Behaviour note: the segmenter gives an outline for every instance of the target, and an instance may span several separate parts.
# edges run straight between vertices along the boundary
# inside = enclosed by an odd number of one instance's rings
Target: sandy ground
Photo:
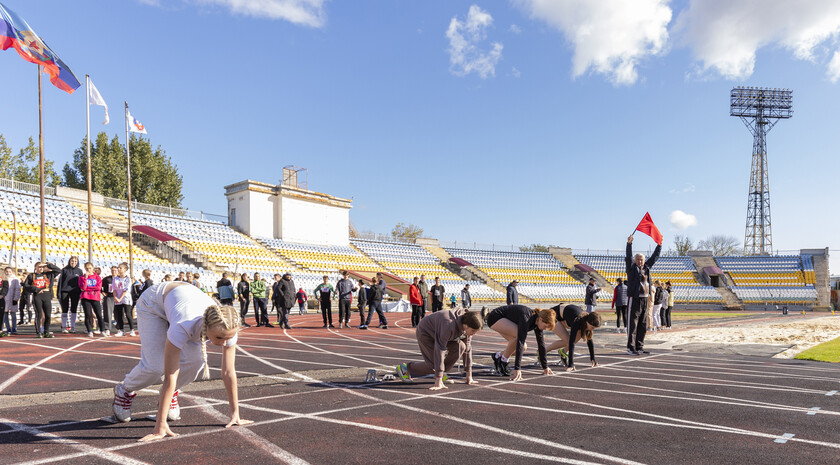
[[[678,331],[659,331],[654,335],[649,333],[649,337],[665,341],[659,348],[666,348],[681,344],[692,343],[751,344],[765,344],[792,345],[794,346],[776,355],[775,358],[792,358],[799,353],[818,344],[840,337],[840,315],[814,318],[781,323],[777,322],[755,321],[733,321],[731,325],[720,325],[711,330],[707,328],[690,329]]]

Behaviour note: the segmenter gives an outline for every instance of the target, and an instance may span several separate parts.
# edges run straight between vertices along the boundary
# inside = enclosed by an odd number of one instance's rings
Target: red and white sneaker
[[[136,393],[129,393],[125,391],[122,384],[117,384],[114,388],[114,393],[113,410],[115,419],[121,422],[129,422],[131,419],[131,407],[133,399],[136,395]]]
[[[179,390],[175,390],[172,399],[170,403],[170,408],[167,417],[168,421],[173,421],[180,420],[180,409],[178,399]]]

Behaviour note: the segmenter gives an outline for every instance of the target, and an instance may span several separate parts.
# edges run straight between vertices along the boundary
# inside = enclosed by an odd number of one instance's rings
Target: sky
[[[151,144],[162,147],[184,175],[185,208],[225,215],[224,186],[246,179],[277,183],[286,164],[308,168],[309,189],[354,200],[350,218],[357,229],[387,234],[397,222],[418,224],[430,238],[467,243],[515,245],[537,243],[593,250],[619,249],[648,210],[671,248],[676,233],[700,240],[717,233],[744,239],[753,136],[739,119],[729,116],[729,90],[739,85],[793,89],[794,115],[773,128],[767,138],[773,244],[777,251],[830,247],[833,274],[840,274],[840,221],[836,212],[837,148],[840,141],[836,115],[840,86],[840,2],[828,0],[511,0],[507,1],[145,0],[0,0],[8,8],[22,16],[82,81],[88,73],[110,107],[111,123],[104,127],[102,107],[91,107],[91,130],[124,137],[123,101],[146,127]],[[9,50],[0,53],[2,77],[0,131],[15,151],[38,134],[36,67]],[[84,138],[84,87],[69,95],[44,81],[45,154],[61,168]],[[642,237],[636,247],[651,247],[650,239]]]

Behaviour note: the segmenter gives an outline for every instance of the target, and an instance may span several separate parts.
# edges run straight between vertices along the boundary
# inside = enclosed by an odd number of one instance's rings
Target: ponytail
[[[538,319],[543,321],[547,326],[547,330],[553,331],[556,323],[556,315],[554,310],[550,309],[542,309],[536,308],[532,310],[533,314],[537,315]]]
[[[574,323],[578,323],[582,326],[587,323],[594,328],[600,327],[602,320],[600,314],[595,312],[589,313],[583,312],[576,318]],[[581,330],[582,338],[587,341],[591,340],[593,336],[593,330],[588,328]]]
[[[204,313],[203,322],[201,333],[201,347],[202,357],[204,364],[202,375],[202,379],[207,380],[210,376],[206,345],[208,328],[213,327],[222,327],[225,331],[238,329],[241,325],[241,319],[238,313],[233,306],[227,305],[217,305],[208,306]]]

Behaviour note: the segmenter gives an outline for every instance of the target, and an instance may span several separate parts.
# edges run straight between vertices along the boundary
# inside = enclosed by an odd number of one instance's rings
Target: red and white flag
[[[661,245],[663,240],[663,236],[662,235],[652,220],[652,219],[648,211],[645,215],[635,230],[643,233],[649,236],[653,239],[656,244]]]

